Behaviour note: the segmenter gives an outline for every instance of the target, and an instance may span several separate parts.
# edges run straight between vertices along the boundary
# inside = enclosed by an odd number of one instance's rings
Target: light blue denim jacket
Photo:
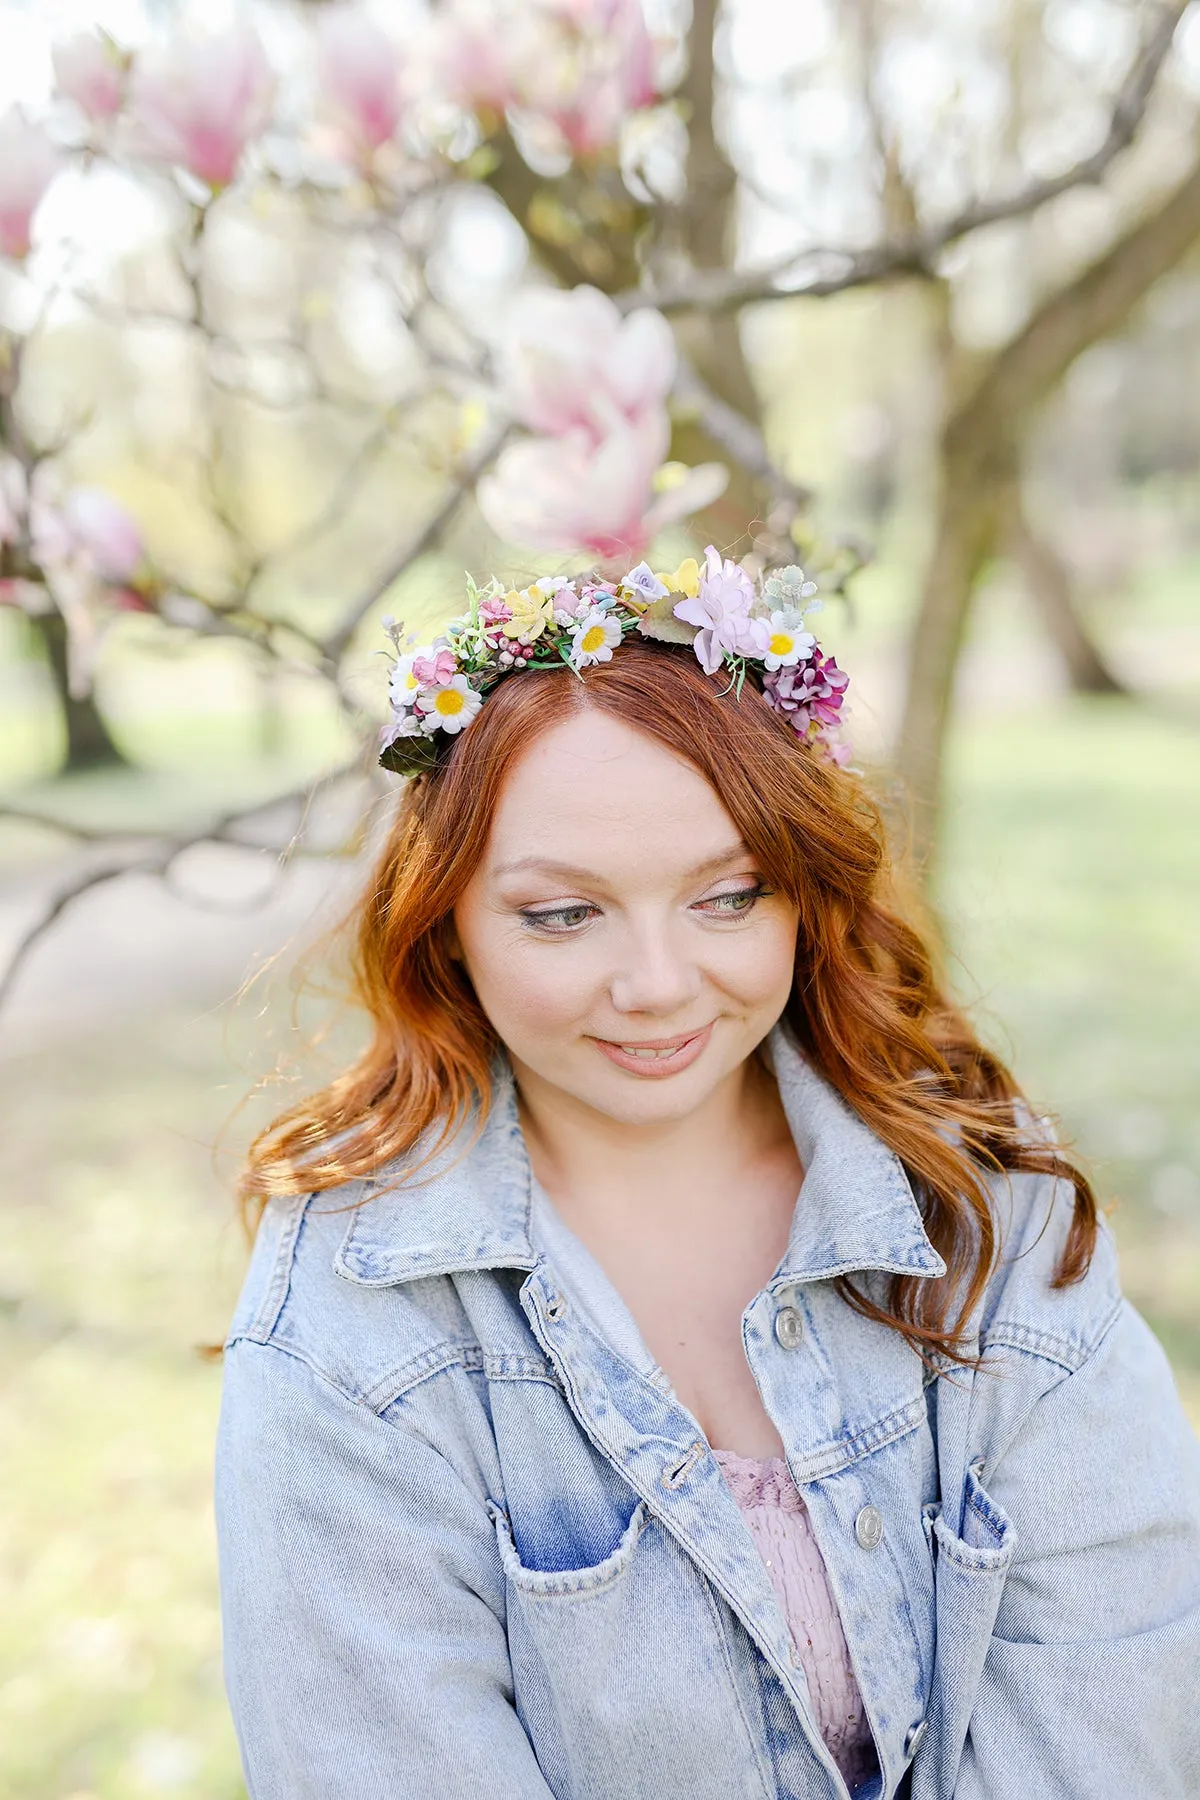
[[[494,1110],[474,1148],[404,1193],[376,1191],[397,1172],[268,1209],[230,1336],[216,1468],[227,1680],[252,1800],[846,1800],[846,1788],[814,1725],[804,1676],[765,1567],[698,1425],[652,1360],[622,1355],[530,1232],[532,1184],[509,1073],[498,1064]],[[986,1368],[932,1376],[896,1333],[855,1315],[830,1279],[851,1272],[880,1287],[889,1271],[943,1277],[902,1164],[821,1080],[778,1026],[768,1046],[805,1172],[784,1259],[742,1316],[745,1354],[808,1507],[839,1608],[881,1765],[860,1795],[917,1800],[1196,1800],[1200,1790],[1200,1457],[1157,1340],[1121,1295],[1108,1233],[1084,1282],[1055,1292],[1048,1281],[1071,1216],[1067,1186],[1027,1175],[993,1187],[1006,1248],[975,1323]]]

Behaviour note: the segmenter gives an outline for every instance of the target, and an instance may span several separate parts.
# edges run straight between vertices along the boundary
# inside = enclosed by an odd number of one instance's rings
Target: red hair
[[[353,996],[373,1026],[369,1045],[354,1064],[324,1089],[287,1110],[253,1141],[239,1189],[251,1211],[271,1196],[323,1191],[409,1152],[427,1131],[443,1146],[473,1106],[486,1115],[496,1037],[449,942],[451,912],[483,858],[497,801],[512,768],[538,736],[585,706],[613,715],[683,756],[709,781],[771,884],[799,909],[795,982],[785,1016],[810,1063],[904,1164],[918,1197],[929,1237],[948,1267],[941,1282],[895,1275],[880,1305],[845,1280],[839,1284],[851,1306],[897,1329],[921,1352],[964,1356],[963,1330],[993,1267],[999,1245],[984,1175],[1012,1169],[1064,1177],[1074,1188],[1074,1215],[1055,1277],[1056,1286],[1079,1280],[1088,1267],[1098,1229],[1095,1197],[1087,1179],[1058,1149],[1030,1129],[1020,1090],[1005,1065],[980,1043],[963,1012],[947,996],[936,967],[935,934],[912,901],[900,907],[880,811],[860,779],[819,758],[769,706],[749,680],[737,696],[704,674],[690,649],[633,642],[577,678],[565,670],[527,671],[500,683],[434,770],[408,783],[362,898],[346,923],[353,936]]]

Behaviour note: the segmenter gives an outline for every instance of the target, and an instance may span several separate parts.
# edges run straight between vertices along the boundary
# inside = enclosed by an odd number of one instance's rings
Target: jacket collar
[[[540,1256],[530,1237],[531,1171],[518,1117],[516,1087],[506,1057],[494,1064],[492,1104],[480,1134],[470,1143],[478,1119],[472,1115],[411,1187],[388,1189],[388,1182],[402,1180],[406,1159],[398,1159],[361,1184],[361,1198],[335,1259],[335,1272],[363,1286],[385,1286],[435,1274],[495,1267],[534,1268]],[[929,1241],[904,1166],[805,1059],[784,1026],[775,1026],[766,1047],[805,1174],[795,1208],[788,1246],[770,1284],[772,1288],[869,1269],[916,1275],[944,1275],[946,1266]]]

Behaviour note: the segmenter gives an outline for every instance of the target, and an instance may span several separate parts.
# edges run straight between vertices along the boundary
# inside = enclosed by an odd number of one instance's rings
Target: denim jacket
[[[385,1191],[399,1170],[267,1209],[229,1340],[216,1469],[227,1681],[252,1800],[845,1800],[847,1788],[814,1725],[804,1673],[763,1563],[698,1424],[658,1372],[633,1365],[568,1297],[552,1259],[530,1237],[531,1176],[507,1065],[498,1064],[493,1110],[470,1151],[454,1146],[408,1191]],[[992,1185],[1005,1251],[972,1325],[983,1366],[932,1374],[894,1331],[857,1315],[832,1286],[843,1272],[878,1292],[890,1271],[944,1278],[903,1166],[776,1028],[768,1047],[805,1173],[784,1258],[742,1315],[744,1352],[806,1504],[838,1605],[880,1761],[863,1800],[1194,1800],[1200,1793],[1200,1458],[1159,1344],[1121,1293],[1107,1231],[1085,1280],[1062,1290],[1048,1284],[1072,1211],[1067,1184],[1025,1174]]]

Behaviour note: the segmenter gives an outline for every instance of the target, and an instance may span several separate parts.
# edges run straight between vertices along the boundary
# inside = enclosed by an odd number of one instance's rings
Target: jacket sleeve
[[[1013,1547],[953,1792],[954,1800],[1006,1800],[1019,1789],[1023,1800],[1194,1800],[1200,1792],[1200,1712],[1195,1673],[1200,1664],[1200,1446],[1183,1413],[1165,1355],[1139,1314],[1125,1301],[1104,1338],[1083,1364],[1043,1395],[979,1492],[1010,1524]]]
[[[217,1454],[216,1493],[226,1678],[251,1800],[534,1800],[552,1799],[514,1705],[504,1614],[503,1576],[485,1503],[435,1448],[345,1396],[301,1360],[278,1348],[238,1339],[228,1348]]]

